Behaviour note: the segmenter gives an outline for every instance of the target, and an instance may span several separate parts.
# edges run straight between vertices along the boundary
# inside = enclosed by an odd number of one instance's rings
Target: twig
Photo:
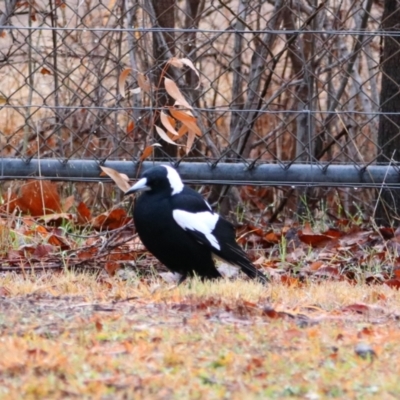
[[[351,125],[347,125],[346,127],[342,129],[343,130],[327,144],[320,152],[316,157],[317,160],[320,160],[326,152],[328,152],[332,146],[338,142],[341,137],[345,136],[348,132],[349,129],[353,127]]]
[[[381,184],[379,191],[378,196],[375,203],[374,209],[372,214],[372,218],[375,219],[375,216],[379,203],[382,203],[382,205],[389,220],[390,214],[386,208],[386,207],[385,203],[381,200],[384,184],[384,183]],[[395,162],[394,157],[396,152],[396,148],[392,154],[392,156],[386,172],[385,175],[383,182],[384,182],[385,182],[387,175],[392,163]],[[395,200],[393,200],[393,204],[395,204]]]
[[[5,10],[0,17],[0,27],[1,25],[0,32],[0,36],[1,38],[4,31],[4,27],[8,25],[9,25],[9,21],[13,14],[14,14],[18,0],[5,0]]]
[[[343,78],[338,89],[336,93],[332,98],[332,102],[328,111],[329,112],[334,111],[338,104],[344,92],[353,69],[354,64],[357,58],[362,47],[363,41],[365,36],[364,32],[366,28],[370,14],[373,0],[367,0],[367,3],[364,14],[361,20],[361,23],[359,29],[361,32],[358,36],[352,52],[348,59],[347,68],[343,75]],[[336,114],[328,114],[323,124],[322,130],[326,129]]]
[[[55,105],[57,108],[59,105],[59,86],[58,67],[57,44],[57,33],[55,29],[53,29],[52,32],[52,40],[53,48],[52,52],[53,58],[53,65],[54,87],[54,92],[53,90]],[[61,131],[59,126],[60,122],[60,118],[58,113],[56,113],[55,117],[58,133],[57,138],[58,136],[58,149],[62,156],[64,156],[64,148],[61,135]],[[56,29],[57,23],[56,24],[57,15],[57,7],[53,8],[53,0],[49,0],[50,16],[51,22],[51,26]]]

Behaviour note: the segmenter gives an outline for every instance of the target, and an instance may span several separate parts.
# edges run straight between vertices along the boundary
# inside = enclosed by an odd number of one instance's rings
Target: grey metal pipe
[[[199,183],[245,185],[288,186],[330,186],[379,187],[383,184],[387,187],[400,187],[400,172],[392,166],[374,165],[361,169],[353,165],[330,165],[324,169],[323,165],[293,164],[288,169],[276,164],[261,164],[250,170],[246,168],[246,164],[236,163],[220,163],[213,168],[208,163],[192,162],[180,163],[178,170],[184,180],[188,182]],[[100,177],[100,163],[93,160],[82,160],[74,159],[64,162],[54,159],[33,159],[27,162],[20,159],[4,158],[0,160],[0,179],[25,179],[29,178],[65,181],[93,181],[108,180],[104,177]],[[141,164],[129,161],[106,161],[103,165],[114,169],[127,175],[132,179],[136,178],[144,171],[158,164],[167,164],[167,162],[161,163],[145,162]]]

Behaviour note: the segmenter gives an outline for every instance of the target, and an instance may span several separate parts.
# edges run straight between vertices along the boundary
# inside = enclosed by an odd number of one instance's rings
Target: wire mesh
[[[6,0],[0,4],[0,117],[0,153],[2,158],[35,159],[53,158],[64,161],[85,159],[103,163],[109,160],[163,160],[204,162],[213,167],[223,162],[243,163],[247,168],[264,163],[275,163],[286,169],[293,164],[312,164],[324,169],[335,164],[345,164],[363,168],[380,162],[395,165],[396,135],[386,144],[379,139],[380,125],[386,120],[393,128],[400,125],[396,107],[384,110],[384,105],[400,94],[397,80],[382,67],[382,41],[387,39],[399,49],[388,58],[395,58],[400,49],[397,28],[384,23],[397,15],[399,6],[389,13],[382,2],[369,0],[357,2],[328,0],[320,4],[312,1],[208,0],[30,0],[26,1]],[[188,106],[174,105],[176,99],[166,87],[166,78],[172,80]],[[392,92],[383,94],[382,81],[385,76],[391,81]],[[174,110],[185,114],[177,117]]]
[[[170,162],[176,166],[185,182],[194,184],[214,208],[234,222],[246,224],[251,233],[256,226],[269,227],[275,221],[290,227],[290,218],[323,224],[336,220],[335,227],[365,224],[371,216],[393,225],[393,215],[400,216],[400,189],[399,161],[400,134],[400,0],[326,0],[319,3],[313,0],[2,0],[0,6],[0,210],[3,217],[19,212],[39,216],[21,205],[33,197],[26,184],[16,181],[31,177],[63,181],[55,186],[63,204],[72,197],[76,221],[83,225],[90,222],[93,229],[104,229],[93,224],[99,213],[128,206],[123,194],[105,175],[101,177],[99,165],[111,167],[133,178],[158,162]],[[91,216],[83,219],[78,211],[82,204]],[[39,213],[45,213],[42,189]]]

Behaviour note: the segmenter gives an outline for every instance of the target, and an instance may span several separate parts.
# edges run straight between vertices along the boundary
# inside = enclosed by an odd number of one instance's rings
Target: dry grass
[[[177,399],[337,398],[389,399],[397,397],[400,353],[397,309],[400,305],[400,293],[386,286],[353,286],[343,282],[334,282],[293,287],[275,283],[266,288],[256,284],[240,280],[204,284],[193,280],[177,288],[156,279],[146,282],[133,278],[125,281],[82,274],[62,273],[57,275],[27,276],[3,275],[0,279],[1,302],[0,377],[0,399],[61,398],[126,399],[134,398]],[[355,346],[361,342],[370,344],[377,355],[373,360],[365,360],[355,354]],[[369,306],[356,308],[359,313],[347,312],[342,308],[356,303]]]

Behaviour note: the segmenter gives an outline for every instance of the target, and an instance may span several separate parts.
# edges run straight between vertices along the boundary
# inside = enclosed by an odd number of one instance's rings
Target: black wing
[[[185,186],[183,190],[177,195],[171,197],[171,204],[173,209],[178,209],[189,212],[196,213],[201,212],[208,211],[212,212],[211,206],[209,205],[199,193],[194,190],[190,188]]]
[[[173,210],[178,210],[186,212],[184,216],[188,219],[182,223],[182,219],[176,222],[184,229],[186,233],[205,246],[216,255],[222,259],[241,268],[243,272],[252,278],[256,278],[266,284],[267,278],[251,263],[243,249],[237,244],[233,225],[221,217],[214,213],[209,205],[198,192],[186,187],[178,196],[172,196],[171,200]]]

